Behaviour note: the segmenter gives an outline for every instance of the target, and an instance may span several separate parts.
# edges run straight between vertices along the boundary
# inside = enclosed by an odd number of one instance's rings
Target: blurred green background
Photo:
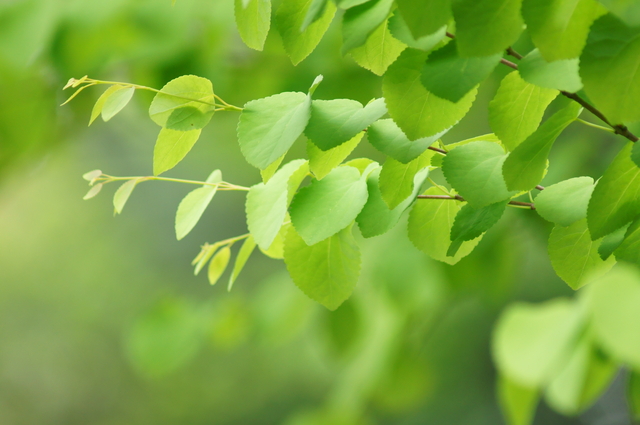
[[[137,188],[121,216],[113,217],[109,185],[95,200],[81,201],[88,188],[80,176],[96,167],[111,175],[150,175],[153,144],[159,128],[145,115],[151,96],[137,92],[131,104],[112,121],[87,127],[91,107],[103,89],[90,88],[65,107],[59,106],[70,93],[61,91],[68,78],[88,75],[92,78],[132,82],[158,88],[179,75],[193,74],[212,79],[216,93],[233,105],[288,90],[305,90],[318,73],[326,77],[316,93],[316,98],[350,98],[365,102],[381,95],[379,78],[341,56],[338,18],[315,52],[297,68],[291,65],[276,34],[270,33],[264,53],[249,50],[241,41],[233,23],[233,0],[179,0],[173,8],[169,0],[5,0],[0,7],[0,425],[230,424],[444,424],[502,424],[494,393],[495,372],[490,355],[491,330],[501,310],[513,300],[540,301],[573,293],[552,271],[545,249],[550,225],[530,211],[511,209],[471,255],[453,267],[431,261],[408,242],[403,221],[388,235],[363,241],[363,274],[353,297],[333,313],[306,298],[288,278],[283,263],[255,253],[230,294],[223,285],[209,286],[205,276],[194,277],[190,263],[202,244],[245,233],[244,194],[219,192],[194,232],[178,243],[172,233],[175,208],[191,187],[162,182],[146,182]],[[202,180],[214,169],[221,168],[226,181],[248,186],[260,181],[259,173],[243,160],[235,138],[236,112],[217,113],[192,152],[168,176]],[[622,143],[605,133],[573,123],[555,146],[545,184],[580,175],[599,177]],[[578,418],[563,418],[541,404],[535,424],[577,424],[616,425],[629,423],[619,388],[614,388],[590,411]],[[483,88],[470,114],[444,138],[449,143],[489,132],[486,107],[507,67],[503,67]],[[366,142],[353,154],[383,160]],[[298,142],[289,157],[304,157],[304,143]],[[523,53],[532,47],[524,37],[517,46]]]

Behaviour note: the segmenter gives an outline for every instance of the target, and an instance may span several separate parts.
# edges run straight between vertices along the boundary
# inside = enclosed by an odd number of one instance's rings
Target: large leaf
[[[527,82],[541,87],[565,91],[574,93],[582,89],[583,85],[579,75],[579,59],[577,58],[548,62],[543,59],[538,49],[535,49],[525,56],[519,64],[519,72],[522,78]]]
[[[320,41],[328,28],[336,11],[336,8],[333,2],[328,2],[320,18],[310,24],[301,32],[301,29],[305,23],[307,13],[311,5],[311,1],[307,0],[283,0],[276,12],[274,24],[281,37],[285,50],[295,66],[304,59],[313,51]]]
[[[154,175],[158,175],[166,171],[171,169],[183,159],[191,149],[197,141],[201,133],[201,130],[181,131],[162,128],[155,143],[153,161],[153,171]]]
[[[369,37],[387,18],[394,0],[370,0],[365,3],[348,9],[344,12],[342,30],[343,40],[342,53],[345,54],[355,48],[363,45]]]
[[[534,43],[539,49],[543,57],[548,61],[578,58],[585,44],[592,22],[607,11],[595,0],[523,0],[522,12],[529,33]]]
[[[547,166],[549,153],[556,139],[565,128],[578,117],[582,109],[579,104],[572,102],[544,122],[539,128],[513,150],[506,160],[503,166],[503,173],[507,186],[511,190],[530,191],[543,179]]]
[[[350,225],[338,233],[314,245],[308,246],[299,234],[298,235],[293,227],[290,228],[285,241],[284,258],[288,270],[295,284],[308,296],[331,310],[337,309],[352,293],[357,283],[360,272],[360,252],[352,233]]]
[[[311,116],[304,133],[316,146],[325,151],[336,147],[350,140],[386,113],[386,107],[383,99],[377,99],[363,108],[362,104],[354,100],[344,99],[336,99],[332,100],[314,100],[311,104]]]
[[[352,223],[362,209],[367,199],[367,192],[366,177],[362,178],[359,171],[354,167],[342,166],[333,170],[321,180],[313,180],[310,185],[301,189],[295,196],[290,207],[290,213],[293,225],[306,244],[313,245],[332,236]]]
[[[568,226],[581,219],[586,218],[588,202],[594,189],[594,180],[590,177],[578,177],[563,181],[545,188],[535,199],[536,211],[546,220],[564,226]]]
[[[203,186],[190,192],[179,204],[175,220],[176,239],[180,240],[188,234],[195,226],[200,219],[205,210],[213,198],[217,190],[218,186],[204,185]],[[214,170],[205,182],[212,184],[218,183],[222,180],[222,176],[220,170]]]
[[[605,15],[597,20],[591,28],[587,42],[580,60],[580,73],[584,86],[584,90],[595,105],[614,124],[618,124],[640,120],[640,105],[637,100],[640,96],[640,27],[627,27],[622,22],[611,15]]]
[[[610,257],[604,262],[597,251],[601,240],[592,241],[584,218],[567,227],[555,226],[551,233],[549,240],[548,251],[552,266],[556,272],[572,289],[576,290],[583,286],[593,279],[605,274],[615,263],[614,257]]]
[[[350,53],[351,57],[361,66],[380,76],[384,74],[389,66],[394,62],[401,53],[407,47],[404,43],[393,37],[388,27],[388,21],[384,21],[370,35],[364,44],[351,50]]]
[[[513,150],[523,141],[536,130],[542,119],[545,109],[558,94],[558,91],[544,88],[528,83],[521,78],[518,72],[512,72],[503,79],[495,96],[489,105],[489,121],[492,129],[509,150]]]
[[[452,16],[450,0],[396,0],[399,10],[404,20],[411,31],[413,37],[417,39],[424,36],[434,33],[448,24]]]
[[[447,252],[447,256],[455,256],[463,242],[472,240],[479,237],[498,222],[506,209],[507,201],[503,201],[480,208],[475,208],[468,203],[462,207],[456,216],[451,231],[450,238],[452,242]]]
[[[271,9],[271,0],[234,0],[234,8],[236,24],[241,37],[245,44],[250,48],[261,51],[262,50],[270,27]],[[245,1],[248,1],[246,5],[241,4]]]
[[[367,135],[368,140],[376,149],[394,159],[405,164],[410,162],[418,157],[424,152],[443,135],[448,131],[446,130],[433,136],[419,139],[411,142],[392,119],[383,119],[375,122],[368,128]]]
[[[614,252],[622,243],[625,238],[626,233],[631,224],[631,223],[626,225],[609,234],[602,238],[600,246],[598,248],[598,252],[601,258],[605,260],[611,256]]]
[[[187,131],[200,129],[207,125],[214,112],[214,94],[212,84],[208,79],[191,75],[184,75],[168,82],[154,98],[149,109],[149,114],[152,120],[162,127],[174,130]]]
[[[520,12],[521,0],[458,0],[453,2],[453,11],[456,23],[456,38],[461,56],[470,57],[487,56],[503,52],[509,46],[517,40],[524,27]]]
[[[449,128],[455,124],[466,115],[475,98],[477,90],[472,90],[458,102],[454,103],[438,97],[427,90],[420,81],[423,65],[428,53],[414,49],[406,49],[390,67],[384,77],[383,84],[383,92],[389,113],[394,120],[407,136],[411,140],[432,136]]]
[[[456,41],[454,40],[443,47],[433,52],[429,55],[423,68],[421,81],[428,91],[444,99],[454,102],[460,101],[465,95],[488,77],[501,59],[503,53],[480,57],[462,57],[458,56]]]
[[[414,205],[409,215],[408,228],[409,239],[419,249],[434,259],[449,264],[455,264],[472,251],[479,242],[480,238],[468,242],[464,242],[453,257],[446,255],[451,244],[450,232],[457,214],[462,206],[461,202],[454,200],[428,199],[419,199]],[[430,195],[443,195],[439,188],[431,187],[423,194]]]
[[[640,220],[636,219],[628,228],[624,234],[624,238],[614,252],[616,259],[626,261],[640,265]]]
[[[388,19],[388,26],[392,36],[399,40],[407,46],[412,48],[426,51],[430,50],[440,43],[444,44],[448,39],[446,36],[446,25],[444,25],[432,32],[423,36],[415,37],[412,33],[401,14],[396,12]],[[432,3],[440,3],[439,1],[435,1]]]
[[[390,209],[394,209],[414,193],[414,176],[421,170],[429,166],[431,158],[435,152],[426,150],[422,155],[408,163],[404,164],[392,158],[387,158],[382,168],[379,178],[379,189],[383,199]]]
[[[454,148],[444,157],[442,169],[447,180],[470,204],[477,208],[508,199],[517,193],[508,191],[502,175],[502,167],[507,155],[497,143],[485,141],[476,141]]]
[[[640,25],[640,2],[637,0],[599,0],[599,2],[606,6],[606,8],[630,26],[636,26]]]
[[[606,170],[602,178],[598,182],[594,190],[588,206],[587,217],[589,228],[592,238],[598,239],[625,225],[635,218],[640,212],[640,169],[630,160],[630,152],[633,144],[629,143],[620,152]]]
[[[327,151],[323,151],[310,141],[307,142],[307,154],[309,158],[309,167],[315,178],[319,180],[323,179],[329,172],[342,163],[347,156],[354,150],[361,140],[365,132],[360,132],[350,140],[338,146]]]
[[[239,145],[248,163],[263,170],[287,152],[304,130],[309,120],[311,100],[309,95],[299,92],[285,92],[273,96],[248,102],[241,113],[237,130]]]
[[[299,159],[290,162],[277,171],[267,183],[259,183],[250,188],[245,204],[248,228],[256,243],[264,250],[269,249],[280,229],[285,218],[290,200],[308,171],[308,166],[305,160]]]

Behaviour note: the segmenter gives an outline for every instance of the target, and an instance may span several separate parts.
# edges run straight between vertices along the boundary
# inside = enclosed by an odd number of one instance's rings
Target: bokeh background
[[[552,271],[545,249],[551,226],[529,210],[511,209],[472,254],[453,267],[435,262],[409,244],[403,222],[385,236],[363,241],[363,273],[353,297],[333,313],[306,298],[289,279],[283,264],[255,252],[230,294],[222,283],[211,288],[204,275],[194,277],[190,262],[202,244],[245,233],[244,193],[219,192],[194,231],[180,243],[174,239],[173,222],[178,202],[192,187],[167,182],[146,182],[137,188],[121,216],[113,217],[111,184],[90,202],[81,200],[88,187],[80,175],[97,167],[110,175],[149,175],[157,127],[145,114],[152,96],[138,91],[129,107],[111,121],[87,126],[91,107],[103,89],[91,87],[64,108],[59,106],[70,93],[61,91],[68,78],[88,75],[92,78],[131,82],[159,88],[172,78],[189,73],[212,79],[216,93],[234,105],[280,92],[306,89],[318,73],[326,78],[315,94],[319,98],[350,98],[365,102],[381,95],[380,79],[341,55],[337,18],[316,51],[296,68],[285,55],[277,34],[270,34],[263,54],[244,46],[234,26],[231,0],[162,0],[5,0],[0,3],[0,425],[258,424],[315,425],[397,424],[490,425],[502,423],[495,397],[495,372],[490,352],[492,326],[506,305],[516,300],[539,301],[574,294]],[[236,112],[217,113],[192,152],[168,176],[201,180],[218,167],[227,181],[250,187],[261,179],[258,172],[243,161],[235,136]],[[623,142],[604,132],[573,123],[555,145],[545,185],[582,174],[598,178]],[[620,385],[615,385],[594,407],[580,417],[566,419],[540,404],[535,424],[623,425],[630,423]],[[470,114],[444,138],[446,144],[489,132],[486,106],[508,69],[503,67],[484,85]],[[383,157],[364,142],[352,156]],[[302,140],[290,153],[290,158],[305,156]],[[524,53],[532,48],[525,35],[516,47]]]

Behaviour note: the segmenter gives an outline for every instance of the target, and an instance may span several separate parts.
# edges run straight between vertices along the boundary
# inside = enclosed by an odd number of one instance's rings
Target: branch
[[[462,202],[467,201],[462,196],[458,195],[453,196],[443,195],[418,195],[417,198],[420,199],[429,199],[452,200],[457,200]],[[525,202],[515,201],[509,201],[508,204],[521,207],[526,207],[532,210],[536,209],[534,204]]]

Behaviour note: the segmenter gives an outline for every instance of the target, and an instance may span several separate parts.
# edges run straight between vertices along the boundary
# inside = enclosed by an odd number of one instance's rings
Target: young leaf
[[[368,140],[376,149],[394,159],[404,164],[411,162],[422,154],[443,135],[448,131],[448,129],[433,136],[410,141],[402,131],[392,119],[383,119],[375,122],[368,128],[367,135]]]
[[[101,190],[103,186],[103,183],[99,183],[91,187],[89,191],[87,193],[83,198],[83,200],[87,200],[92,198],[96,196]]]
[[[414,140],[434,135],[453,126],[466,115],[475,98],[477,90],[472,90],[458,102],[454,103],[438,97],[424,88],[420,81],[423,65],[428,53],[414,49],[405,49],[398,59],[390,66],[383,79],[383,91],[387,107],[390,115],[410,140]]]
[[[181,131],[173,130],[166,128],[162,128],[159,134],[154,148],[153,167],[153,172],[156,176],[175,167],[187,154],[197,141],[201,133],[201,130]]]
[[[85,173],[82,177],[83,179],[89,181],[91,185],[96,179],[102,175],[102,171],[100,170],[92,170],[92,171]]]
[[[213,285],[216,283],[224,272],[228,264],[230,257],[230,250],[229,246],[226,246],[219,251],[218,251],[209,264],[208,273],[208,279],[210,284]]]
[[[382,167],[379,179],[379,188],[383,199],[389,208],[393,210],[411,195],[414,191],[414,176],[421,170],[429,166],[431,158],[435,153],[430,150],[426,150],[421,156],[406,164],[404,164],[392,158],[387,158]]]
[[[330,24],[336,11],[336,8],[333,2],[328,2],[321,17],[316,20],[301,31],[311,4],[310,0],[283,0],[276,12],[274,24],[281,37],[285,50],[290,58],[292,63],[296,65],[304,59],[313,51],[320,41]]]
[[[513,190],[527,191],[532,189],[543,179],[547,166],[549,153],[556,139],[567,126],[576,119],[582,110],[581,106],[575,102],[571,102],[544,122],[539,128],[513,150],[506,160],[503,166],[503,173],[508,189]]]
[[[267,183],[260,183],[251,187],[246,199],[246,212],[248,228],[255,241],[262,250],[268,250],[281,228],[287,212],[289,201],[304,177],[308,172],[308,166],[305,160],[299,159],[290,162],[277,171]],[[293,183],[290,188],[289,181]]]
[[[587,43],[580,58],[580,74],[584,85],[584,89],[589,98],[602,113],[614,124],[618,124],[640,120],[640,104],[636,101],[640,96],[640,74],[637,70],[640,56],[640,43],[637,39],[640,35],[640,27],[628,27],[612,15],[608,14],[596,20],[591,29]]]
[[[451,231],[450,238],[452,242],[447,252],[447,256],[454,257],[463,242],[472,240],[481,236],[498,222],[506,209],[507,201],[503,201],[480,208],[475,208],[467,203],[460,209],[455,218]]]
[[[290,207],[290,212],[292,223],[300,237],[309,245],[313,245],[330,237],[351,224],[362,209],[367,199],[367,188],[366,181],[354,167],[343,166],[332,170],[323,180],[313,180],[310,185],[301,189],[294,197]]]
[[[517,72],[512,72],[503,79],[495,96],[489,105],[489,121],[492,129],[510,151],[514,150],[517,146],[536,130],[542,119],[545,109],[558,94],[558,91],[535,86],[524,81]]]
[[[193,229],[200,219],[205,210],[213,198],[217,190],[218,186],[205,185],[192,191],[183,198],[178,207],[175,222],[175,228],[177,240],[181,240]],[[222,179],[220,170],[214,170],[205,182],[213,184],[219,183]]]
[[[380,76],[384,74],[390,65],[396,60],[403,50],[407,47],[404,43],[393,37],[388,28],[388,19],[376,28],[369,36],[364,44],[351,50],[349,53],[354,60],[362,67]]]
[[[587,206],[592,193],[594,189],[594,180],[590,177],[578,177],[563,181],[547,187],[535,197],[536,212],[546,220],[561,226],[568,226],[587,216]]]
[[[242,152],[248,162],[257,168],[264,169],[286,153],[306,127],[309,120],[311,100],[310,96],[300,92],[286,92],[269,97],[248,102],[241,113],[237,129],[238,139]]]
[[[123,109],[130,101],[135,91],[135,87],[120,87],[122,88],[113,92],[105,99],[101,109],[101,115],[103,120],[107,122]]]
[[[452,16],[450,0],[396,0],[399,11],[415,39],[434,33],[448,24]]]
[[[256,246],[256,242],[250,234],[245,240],[242,245],[240,249],[236,258],[232,272],[229,280],[228,287],[229,292],[232,288],[232,287],[238,276],[244,267],[247,261],[254,250]]]
[[[640,265],[640,220],[638,219],[634,220],[624,234],[624,238],[614,252],[616,259],[622,260]],[[615,232],[610,235],[613,235],[617,232]]]
[[[387,112],[383,99],[377,99],[363,108],[359,102],[347,99],[335,99],[333,100],[314,100],[311,104],[311,116],[307,126],[304,130],[305,135],[318,147],[325,151],[332,149],[352,139]]]
[[[308,296],[331,310],[335,310],[351,295],[358,281],[360,270],[360,252],[351,230],[352,225],[328,238],[309,247],[292,226],[289,230],[285,241],[284,260],[288,270],[295,284]]]
[[[470,91],[487,78],[502,58],[502,52],[493,55],[471,58],[458,56],[456,41],[454,40],[443,47],[431,53],[423,67],[421,80],[427,90],[439,97],[453,102],[458,102]]]
[[[458,49],[462,57],[470,57],[487,56],[503,52],[509,46],[516,41],[523,30],[524,24],[520,15],[521,0],[457,0],[452,3],[454,16],[456,23],[456,38],[458,42]]]
[[[587,212],[587,217],[589,228],[592,238],[599,239],[630,222],[640,213],[640,169],[630,160],[630,153],[633,143],[628,143],[615,158],[596,185],[590,200]]]
[[[393,0],[370,0],[365,3],[348,9],[343,15],[342,30],[343,40],[342,53],[345,54],[357,47],[362,46],[377,27],[385,21],[389,14],[391,7],[393,4]]]
[[[446,155],[443,160],[442,170],[448,182],[473,206],[477,208],[505,200],[518,193],[508,191],[502,175],[502,167],[506,157],[504,151],[498,144],[486,141],[475,141],[455,148]]]
[[[501,409],[508,425],[531,425],[533,421],[537,404],[539,400],[539,393],[537,389],[523,386],[515,382],[502,374],[498,380],[498,398]]]
[[[593,279],[605,274],[616,263],[612,257],[603,262],[598,252],[600,240],[592,241],[584,218],[567,227],[555,226],[551,233],[549,240],[548,251],[552,266],[556,272],[572,289],[577,290]]]
[[[388,27],[391,35],[406,45],[411,48],[427,51],[429,51],[441,42],[445,43],[447,26],[443,25],[432,33],[415,38],[401,14],[395,13],[388,19]]]
[[[579,74],[579,59],[577,58],[548,62],[543,59],[538,49],[535,49],[525,56],[519,64],[518,70],[522,78],[527,82],[545,88],[560,90],[572,93],[578,92],[583,86]]]
[[[598,252],[600,256],[603,260],[607,260],[614,252],[620,245],[623,241],[625,237],[627,230],[632,223],[628,223],[628,224],[609,234],[603,238],[599,247],[598,248]]]
[[[194,271],[194,275],[198,275],[200,272],[222,244],[218,242],[211,245],[207,244],[202,248],[201,252],[191,265],[195,265]]]
[[[106,101],[111,95],[118,91],[122,90],[125,87],[121,85],[113,85],[108,87],[97,100],[93,107],[89,123],[89,126],[94,122],[97,117],[101,114]]]
[[[543,57],[548,61],[578,58],[585,44],[592,22],[607,11],[595,0],[523,0],[522,12],[529,33],[534,43],[540,50]]]
[[[262,51],[270,27],[271,7],[271,0],[249,0],[244,6],[242,3],[247,0],[235,0],[234,5],[235,19],[238,30],[242,39],[247,46],[258,51]]]
[[[421,188],[427,177],[429,172],[429,168],[425,168],[415,174],[413,181],[413,191],[410,196],[393,209],[389,209],[382,197],[379,186],[379,180],[381,169],[377,169],[370,173],[367,179],[368,196],[367,202],[358,216],[356,220],[362,235],[366,238],[377,236],[385,233],[396,225],[402,214],[406,210],[415,202]]]
[[[448,249],[451,244],[450,233],[455,217],[462,206],[461,202],[454,200],[426,199],[420,199],[414,205],[409,215],[408,228],[409,239],[419,249],[429,255],[433,259],[453,265],[472,251],[479,242],[481,238],[463,243],[454,257],[447,256]],[[430,195],[441,195],[443,194],[437,187],[431,187],[423,194]]]
[[[131,194],[135,188],[137,184],[141,182],[141,179],[131,179],[122,184],[114,194],[113,202],[115,214],[120,214],[126,203]]]
[[[184,75],[168,82],[154,98],[149,109],[149,114],[152,120],[162,127],[173,130],[184,131],[198,130],[206,126],[214,112],[214,94],[212,84],[208,79],[191,75]]]
[[[323,151],[310,141],[307,141],[307,154],[309,158],[309,167],[314,176],[318,180],[323,179],[329,172],[342,163],[345,158],[352,152],[362,139],[364,132],[360,132],[350,140],[336,147],[326,151]]]

